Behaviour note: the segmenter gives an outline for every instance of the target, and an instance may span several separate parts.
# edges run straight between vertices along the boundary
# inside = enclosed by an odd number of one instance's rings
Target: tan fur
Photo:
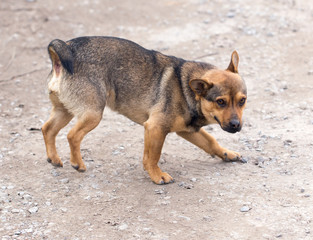
[[[145,127],[143,165],[153,182],[160,184],[169,183],[174,180],[170,175],[159,168],[158,163],[166,135],[171,132],[175,132],[180,136],[189,141],[213,156],[217,156],[226,161],[240,160],[240,154],[221,147],[214,138],[202,129],[204,125],[218,123],[225,131],[234,132],[240,131],[242,123],[242,115],[246,99],[246,88],[244,82],[238,74],[238,66],[239,58],[237,52],[233,52],[228,69],[220,70],[209,64],[187,61],[145,49],[127,40],[107,37],[83,37],[64,42],[60,40],[55,40],[50,43],[48,49],[52,63],[52,70],[48,78],[48,86],[50,98],[53,106],[49,120],[42,127],[48,159],[55,166],[64,166],[56,151],[55,142],[56,135],[73,117],[77,117],[77,122],[67,135],[71,151],[70,162],[75,169],[82,172],[86,170],[80,151],[81,142],[85,135],[98,125],[102,117],[103,110],[106,105]]]

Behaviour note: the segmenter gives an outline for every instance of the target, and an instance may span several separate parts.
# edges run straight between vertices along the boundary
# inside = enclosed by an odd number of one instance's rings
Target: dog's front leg
[[[156,122],[158,121],[149,120],[144,123],[145,130],[144,141],[144,148],[143,165],[145,170],[149,173],[150,177],[154,183],[159,184],[164,184],[173,182],[173,178],[167,173],[162,171],[158,166],[158,162],[160,158],[162,148],[167,132]]]
[[[215,155],[219,157],[225,161],[238,161],[241,159],[241,155],[238,153],[227,149],[220,146],[214,137],[212,136],[208,133],[202,128],[197,132],[177,132],[177,134],[202,149],[206,152],[210,154],[211,156],[215,156]]]

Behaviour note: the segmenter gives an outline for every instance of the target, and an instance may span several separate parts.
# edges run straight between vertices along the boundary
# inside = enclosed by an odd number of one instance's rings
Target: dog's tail
[[[52,63],[53,70],[55,71],[56,75],[59,75],[62,70],[63,69],[67,71],[71,76],[74,72],[73,67],[73,54],[70,48],[64,41],[57,39],[54,40],[49,43],[48,48],[48,52],[50,56]]]

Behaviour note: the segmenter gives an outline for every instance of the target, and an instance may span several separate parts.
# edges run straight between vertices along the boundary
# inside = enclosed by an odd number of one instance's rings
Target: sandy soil
[[[30,0],[1,0],[0,7],[0,231],[1,239],[221,239],[313,239],[313,165],[312,158],[313,136],[313,27],[313,3],[305,0],[242,1],[170,0],[153,1],[136,0],[132,1],[86,0],[82,1]],[[223,146],[242,153],[249,163],[226,163],[211,157],[174,134],[168,136],[162,154],[161,167],[177,179],[175,183],[162,186],[154,185],[142,168],[143,128],[122,116],[107,110],[100,125],[86,137],[82,145],[83,158],[89,170],[80,174],[70,167],[68,146],[66,135],[73,123],[62,131],[57,139],[58,151],[64,162],[64,168],[55,168],[46,162],[45,150],[40,128],[48,118],[51,105],[46,90],[46,79],[51,66],[46,49],[48,43],[56,37],[65,40],[84,35],[110,35],[130,39],[150,49],[192,60],[207,61],[221,68],[226,68],[232,51],[236,49],[240,56],[239,69],[248,86],[248,106],[244,114],[245,124],[241,132],[233,135],[222,131],[218,126],[206,127]]]

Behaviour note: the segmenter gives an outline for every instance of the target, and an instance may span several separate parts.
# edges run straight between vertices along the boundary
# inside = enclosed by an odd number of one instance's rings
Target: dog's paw
[[[153,182],[159,185],[167,184],[175,182],[174,181],[174,180],[168,173],[164,172],[162,172],[161,176],[157,176],[153,181],[155,181]]]
[[[225,150],[223,154],[223,160],[227,162],[242,161],[244,161],[241,159],[243,159],[241,155],[238,153],[233,151],[227,150]]]
[[[86,166],[85,165],[81,166],[72,164],[70,165],[79,172],[85,172],[86,170]]]
[[[164,172],[162,172],[160,168],[159,168],[152,170],[148,170],[148,172],[152,181],[156,184],[160,185],[172,183],[174,182],[174,180],[168,173]]]
[[[47,161],[53,165],[53,166],[58,167],[63,167],[63,163],[59,158],[53,159],[52,159],[48,157],[47,160]]]

